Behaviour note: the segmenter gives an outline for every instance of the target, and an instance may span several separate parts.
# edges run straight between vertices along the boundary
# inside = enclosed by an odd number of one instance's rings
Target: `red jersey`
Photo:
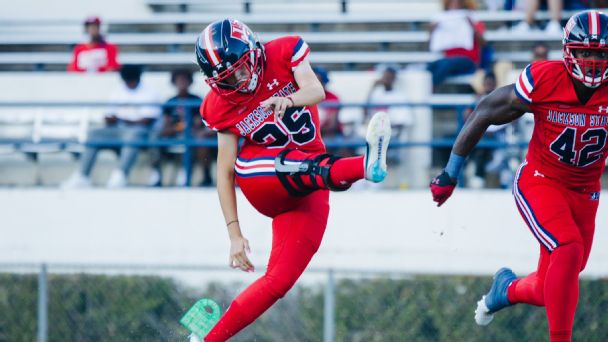
[[[258,89],[249,102],[242,104],[234,104],[212,91],[204,98],[200,111],[204,123],[213,130],[220,131],[227,131],[244,138],[244,143],[239,152],[239,158],[249,159],[263,155],[275,155],[280,151],[286,148],[298,149],[307,152],[325,152],[325,147],[320,135],[318,110],[316,105],[310,106],[288,108],[282,120],[278,122],[274,121],[275,116],[272,110],[264,110],[259,103],[273,96],[287,96],[299,90],[292,71],[306,58],[310,51],[307,44],[298,36],[289,36],[280,38],[264,44],[266,57],[263,74]]]
[[[567,187],[587,191],[599,190],[599,181],[605,166],[607,148],[606,144],[608,129],[608,86],[599,86],[586,104],[581,104],[576,94],[573,81],[562,61],[541,61],[534,62],[526,67],[515,84],[515,92],[522,102],[530,106],[535,118],[535,126],[526,159],[538,172],[540,176],[555,180]]]
[[[79,44],[74,49],[72,60],[67,67],[67,71],[78,72],[85,72],[89,71],[100,72],[119,70],[120,66],[117,60],[118,49],[116,45],[105,42],[92,44],[91,43]]]

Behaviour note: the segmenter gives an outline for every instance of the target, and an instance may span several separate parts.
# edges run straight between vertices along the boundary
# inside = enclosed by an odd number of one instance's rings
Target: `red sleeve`
[[[285,62],[287,66],[291,67],[292,72],[302,61],[304,61],[310,52],[308,45],[301,37],[297,36],[288,36],[277,39],[273,42],[276,44],[280,44],[280,52],[281,60]]]
[[[107,43],[106,51],[107,49],[108,64],[104,67],[102,71],[113,71],[118,70],[120,69],[120,65],[117,60],[118,51],[118,47],[116,45]]]
[[[83,72],[86,70],[78,69],[78,57],[83,48],[83,44],[79,44],[74,48],[71,62],[67,65],[67,71],[70,72]]]
[[[481,21],[477,21],[479,22],[475,22],[474,26],[474,30],[483,35],[485,32],[485,24]]]
[[[200,107],[200,113],[203,123],[209,128],[215,131],[222,131],[230,128],[232,125],[235,118],[228,115],[227,112],[229,110],[221,100],[217,94],[210,92],[205,97]],[[234,120],[230,120],[231,117]]]
[[[542,80],[546,78],[547,73],[550,72],[550,65],[556,62],[554,61],[541,61],[539,62],[534,62],[530,64],[523,70],[515,83],[515,93],[524,104],[530,105],[542,99],[547,94],[543,94]]]

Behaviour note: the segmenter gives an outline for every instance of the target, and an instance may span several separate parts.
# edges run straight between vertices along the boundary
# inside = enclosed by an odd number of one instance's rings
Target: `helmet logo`
[[[233,20],[232,22],[231,20],[231,38],[237,39],[245,43],[245,44],[249,44],[249,42],[247,38],[249,33],[247,29],[244,25],[237,21]]]

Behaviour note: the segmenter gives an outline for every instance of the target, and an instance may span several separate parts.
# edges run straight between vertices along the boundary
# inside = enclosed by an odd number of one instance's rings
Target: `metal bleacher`
[[[299,34],[311,45],[311,63],[324,65],[331,70],[331,87],[346,105],[341,112],[341,116],[357,121],[371,85],[378,75],[372,68],[379,63],[396,63],[402,66],[426,63],[437,59],[439,55],[428,51],[428,26],[435,14],[440,10],[439,1],[395,0],[373,1],[365,0],[332,1],[310,0],[294,0],[289,2],[272,0],[218,2],[207,0],[139,0],[147,5],[150,12],[103,16],[103,23],[107,38],[120,47],[119,61],[124,64],[142,64],[148,66],[143,81],[153,85],[164,99],[172,95],[168,72],[177,66],[194,67],[193,45],[200,30],[211,21],[227,16],[238,18],[249,25],[265,42],[280,36]],[[82,18],[66,17],[48,18],[4,17],[0,13],[0,86],[4,90],[0,97],[0,156],[37,155],[60,155],[81,150],[88,129],[102,124],[105,103],[112,89],[121,83],[114,73],[98,75],[64,73],[65,68],[71,57],[71,49],[75,44],[87,40],[82,31]],[[517,67],[529,63],[531,46],[536,41],[546,41],[552,49],[550,58],[561,57],[559,37],[548,36],[541,31],[519,36],[500,28],[502,23],[522,19],[523,13],[477,11],[474,17],[485,22],[487,27],[485,38],[495,48],[494,59],[512,61]],[[473,94],[433,94],[428,100],[427,105],[446,111],[451,120],[442,120],[435,126],[452,131],[457,128],[453,113],[474,102]],[[63,171],[53,178],[36,182],[55,185],[67,175]],[[203,96],[207,88],[200,88],[204,83],[197,74],[193,90]],[[462,85],[471,82],[470,75],[450,79],[449,83]],[[0,184],[18,184],[0,170]],[[546,18],[547,13],[539,13],[539,18]]]
[[[438,58],[438,54],[428,52],[427,44],[429,36],[426,29],[440,8],[439,1],[393,0],[374,2],[360,0],[338,1],[294,1],[288,3],[276,0],[234,1],[223,4],[206,0],[145,0],[151,13],[103,18],[108,40],[120,46],[120,62],[149,65],[151,70],[166,71],[178,65],[185,66],[193,65],[192,46],[199,31],[207,24],[222,17],[231,16],[242,20],[254,29],[264,42],[284,35],[299,34],[312,46],[311,62],[326,65],[333,70],[369,70],[375,63],[396,63],[404,65],[412,63],[426,63]],[[43,19],[5,18],[0,17],[0,70],[63,70],[70,60],[71,49],[75,44],[84,40],[80,21],[72,18]],[[554,50],[552,56],[559,57],[560,37],[539,32],[516,34],[501,28],[502,23],[522,20],[523,12],[477,11],[473,17],[486,23],[487,29],[485,38],[496,50],[494,59],[512,61],[519,67],[530,59],[530,45],[538,41],[546,42]],[[547,12],[539,12],[538,19],[547,18]],[[564,12],[564,19],[572,13]]]

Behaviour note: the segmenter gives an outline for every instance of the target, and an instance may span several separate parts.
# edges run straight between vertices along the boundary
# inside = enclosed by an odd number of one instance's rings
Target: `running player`
[[[591,249],[599,200],[600,178],[605,166],[608,125],[608,54],[608,15],[593,10],[578,13],[569,20],[564,28],[563,51],[564,61],[550,61],[534,62],[526,67],[516,83],[498,89],[483,99],[471,115],[457,138],[445,170],[431,181],[430,185],[434,200],[440,207],[452,194],[464,160],[480,139],[489,125],[508,123],[529,112],[535,115],[535,125],[525,162],[519,168],[514,179],[513,192],[518,209],[540,245],[540,255],[537,271],[519,279],[509,268],[502,268],[496,273],[490,290],[478,303],[475,318],[478,324],[485,325],[491,321],[495,312],[513,304],[524,303],[546,307],[551,341],[570,341],[574,317],[579,295],[579,274],[585,267]]]
[[[386,151],[390,136],[390,126],[387,115],[381,112],[370,121],[367,133],[367,152],[365,156],[343,158],[326,154],[319,130],[319,120],[316,104],[324,99],[324,91],[307,59],[309,47],[299,36],[282,37],[262,45],[249,28],[238,20],[225,19],[210,24],[200,35],[196,44],[197,61],[212,90],[206,97],[201,107],[201,115],[206,125],[218,132],[217,189],[230,240],[230,266],[248,272],[254,271],[254,267],[248,257],[249,243],[242,233],[237,213],[235,190],[235,179],[248,201],[262,214],[272,218],[273,240],[267,272],[237,297],[211,331],[204,337],[205,341],[223,341],[234,335],[255,320],[291,288],[305,269],[320,245],[326,226],[329,210],[329,190],[340,191],[348,189],[352,183],[364,178],[373,182],[380,182],[386,177]],[[239,148],[239,139],[245,141]]]

